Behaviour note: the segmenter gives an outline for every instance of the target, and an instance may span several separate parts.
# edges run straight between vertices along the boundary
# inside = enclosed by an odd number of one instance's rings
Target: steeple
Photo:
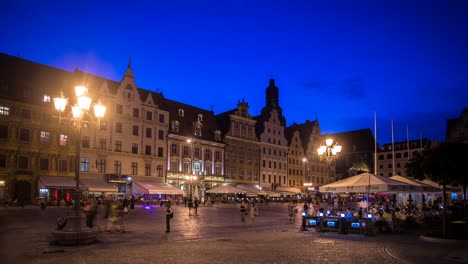
[[[278,96],[279,92],[278,87],[275,86],[275,82],[273,78],[272,77],[269,81],[269,85],[266,90],[266,106],[275,107],[279,107],[279,100]]]
[[[131,59],[129,56],[128,64],[125,74],[124,73],[124,78],[127,77],[132,78],[130,79],[134,79],[134,76],[133,71],[131,67]]]

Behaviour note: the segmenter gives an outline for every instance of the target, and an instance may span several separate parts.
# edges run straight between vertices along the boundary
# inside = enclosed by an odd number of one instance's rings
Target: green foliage
[[[369,166],[366,162],[362,161],[358,161],[358,162],[353,163],[351,167],[348,170],[348,172],[357,172],[357,174],[368,172],[370,172]]]

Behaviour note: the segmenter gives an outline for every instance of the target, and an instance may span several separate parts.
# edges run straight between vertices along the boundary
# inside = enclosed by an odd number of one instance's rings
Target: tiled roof
[[[213,112],[208,110],[203,109],[182,103],[168,99],[165,99],[165,105],[170,116],[170,121],[179,121],[179,132],[175,132],[171,131],[170,133],[188,137],[198,138],[210,141],[215,141],[215,131],[219,129]],[[195,137],[193,129],[193,122],[197,122],[198,118],[198,114],[202,114],[203,118],[202,122],[202,137]],[[179,109],[183,109],[185,115],[181,116],[179,115]]]

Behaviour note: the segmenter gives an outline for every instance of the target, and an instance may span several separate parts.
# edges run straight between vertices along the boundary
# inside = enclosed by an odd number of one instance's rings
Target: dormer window
[[[217,130],[215,132],[215,140],[217,141],[221,141],[221,131]]]
[[[173,121],[172,124],[172,131],[175,132],[179,132],[179,122],[175,121]]]
[[[195,128],[194,135],[197,136],[201,136],[199,137],[203,136],[201,134],[201,126],[196,126]]]
[[[183,109],[179,109],[178,112],[179,117],[184,117],[184,110]]]
[[[201,123],[203,122],[203,115],[202,114],[198,114],[198,122]]]

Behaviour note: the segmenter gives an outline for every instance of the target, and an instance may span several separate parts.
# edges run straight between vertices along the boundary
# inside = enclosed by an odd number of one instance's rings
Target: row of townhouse
[[[116,192],[129,194],[140,182],[166,183],[187,192],[191,186],[198,185],[203,196],[204,191],[224,183],[258,185],[265,188],[288,187],[319,186],[335,180],[334,166],[320,162],[316,155],[316,149],[323,140],[317,120],[286,127],[286,121],[279,103],[279,90],[272,78],[266,90],[266,103],[259,115],[254,116],[249,113],[249,104],[243,100],[232,110],[215,115],[213,111],[203,109],[165,98],[163,94],[137,87],[130,63],[120,81],[113,81],[78,70],[70,72],[0,53],[0,199],[19,200],[30,202],[44,191],[58,199],[65,197],[73,187],[68,185],[74,181],[76,169],[80,171],[80,179],[96,192],[103,192],[107,189],[100,182],[111,183],[117,187]],[[73,105],[73,87],[78,84],[86,86],[93,101],[101,101],[107,108],[105,116],[101,119],[85,118],[83,127],[79,131],[73,126],[69,111],[59,117],[53,106],[53,100],[61,91]],[[79,160],[76,159],[77,146],[80,142]]]

